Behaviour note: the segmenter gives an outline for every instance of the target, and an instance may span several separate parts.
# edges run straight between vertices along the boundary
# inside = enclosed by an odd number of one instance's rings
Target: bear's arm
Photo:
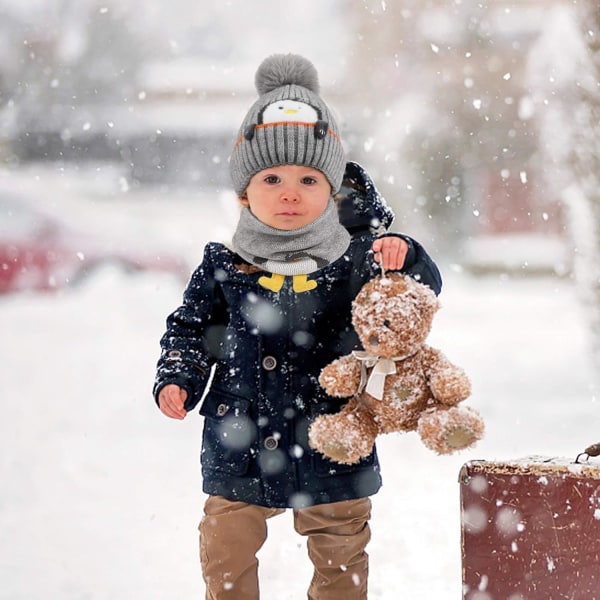
[[[319,377],[319,383],[330,396],[339,397],[347,397],[351,396],[358,391],[360,380],[360,364],[358,360],[351,355],[347,355],[335,360],[323,368]]]
[[[469,379],[463,369],[451,363],[440,350],[426,346],[423,349],[423,362],[424,372],[429,384],[432,393],[435,399],[443,404],[450,405],[454,405],[468,398],[471,394],[471,384]]]

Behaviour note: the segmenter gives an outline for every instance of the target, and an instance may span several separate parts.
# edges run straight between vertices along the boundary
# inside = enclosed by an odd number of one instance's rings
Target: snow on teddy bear
[[[349,399],[339,413],[316,416],[309,430],[309,446],[337,463],[354,464],[371,453],[377,435],[383,433],[417,431],[424,445],[440,454],[448,454],[471,446],[483,437],[484,423],[478,412],[472,408],[459,404],[471,395],[470,381],[464,371],[450,362],[441,351],[425,344],[435,314],[441,305],[431,289],[406,275],[391,272],[375,278],[365,284],[353,302],[352,322],[364,349],[334,360],[322,370],[318,381],[329,395]]]

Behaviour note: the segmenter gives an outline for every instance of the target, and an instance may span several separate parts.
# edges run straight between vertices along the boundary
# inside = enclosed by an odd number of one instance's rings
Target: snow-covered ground
[[[166,600],[204,597],[197,555],[197,526],[203,505],[198,460],[202,419],[195,413],[182,422],[167,420],[155,407],[150,393],[164,318],[180,301],[181,282],[168,276],[127,275],[107,267],[75,289],[53,295],[0,296],[2,418],[0,426],[0,600],[55,598],[63,600]],[[461,564],[458,472],[466,460],[517,458],[533,454],[572,457],[599,438],[599,407],[587,351],[584,322],[569,279],[477,278],[447,267],[441,308],[429,341],[466,369],[474,383],[474,395],[468,402],[482,411],[487,423],[487,437],[473,450],[457,456],[437,457],[424,448],[414,434],[386,436],[379,443],[384,479],[384,488],[373,499],[370,600],[455,600],[461,596]],[[214,214],[227,215],[218,198],[183,199],[169,195],[142,200],[115,194],[106,199],[91,198],[76,204],[78,189],[71,187],[52,197],[52,205],[67,203],[85,221],[122,229],[141,238],[159,235],[198,261],[204,241],[215,234]],[[311,572],[304,541],[294,532],[289,513],[271,520],[269,539],[260,554],[263,598],[304,599]],[[15,189],[27,185],[4,176],[0,182]],[[37,180],[38,189],[45,189],[44,177]]]

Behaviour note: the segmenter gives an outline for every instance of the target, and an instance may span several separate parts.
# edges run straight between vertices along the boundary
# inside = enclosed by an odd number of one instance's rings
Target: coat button
[[[262,365],[264,369],[269,371],[274,370],[277,365],[277,360],[272,356],[265,356],[262,362]]]
[[[217,413],[217,416],[223,416],[227,413],[228,409],[228,406],[225,404],[223,403],[218,405],[216,413]]]
[[[278,446],[278,441],[275,437],[271,436],[268,437],[264,439],[264,447],[268,450],[275,450]]]

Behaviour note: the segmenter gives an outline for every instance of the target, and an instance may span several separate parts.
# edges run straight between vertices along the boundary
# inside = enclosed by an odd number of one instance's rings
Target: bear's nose
[[[372,334],[369,338],[369,345],[374,346],[378,346],[379,344],[379,340],[377,336],[373,335]]]

